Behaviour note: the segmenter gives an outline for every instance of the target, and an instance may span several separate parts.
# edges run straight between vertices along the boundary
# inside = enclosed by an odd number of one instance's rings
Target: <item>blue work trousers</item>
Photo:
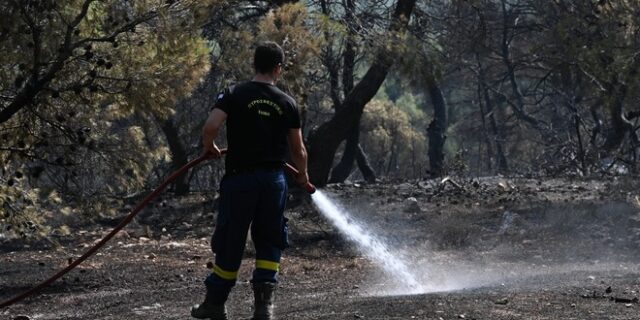
[[[219,210],[216,227],[212,237],[212,249],[215,254],[215,264],[211,273],[205,281],[208,290],[221,293],[216,296],[226,296],[235,283],[245,247],[248,231],[250,229],[256,253],[256,262],[251,282],[277,282],[276,276],[278,271],[282,250],[288,246],[288,240],[286,219],[283,215],[286,203],[287,191],[287,185],[283,170],[258,170],[251,172],[225,176],[220,185],[220,195]]]

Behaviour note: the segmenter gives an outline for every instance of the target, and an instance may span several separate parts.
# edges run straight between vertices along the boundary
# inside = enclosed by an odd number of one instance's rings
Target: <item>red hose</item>
[[[118,232],[128,224],[139,212],[144,207],[154,198],[178,177],[183,174],[191,168],[203,161],[210,158],[210,154],[205,154],[193,160],[172,174],[159,186],[144,198],[113,230],[81,256],[66,267],[51,277],[31,289],[0,304],[0,309],[16,303],[36,293],[64,275],[77,266],[92,255],[114,236]]]
[[[166,180],[143,199],[116,227],[108,234],[80,257],[51,277],[31,289],[8,300],[0,303],[0,309],[10,306],[38,292],[42,289],[55,281],[73,269],[92,255],[105,244],[123,228],[153,199],[178,177],[183,174],[191,168],[206,160],[211,158],[211,154],[204,154],[198,158],[191,161],[170,175]],[[315,186],[308,182],[304,187],[309,193],[315,192]],[[295,168],[287,163],[285,166],[288,171],[293,174],[299,173]],[[226,149],[222,149],[222,154],[226,153]]]

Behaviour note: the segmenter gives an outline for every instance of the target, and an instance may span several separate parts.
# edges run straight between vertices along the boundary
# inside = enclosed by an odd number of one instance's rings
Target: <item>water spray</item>
[[[389,276],[397,287],[391,292],[386,292],[386,294],[416,294],[423,293],[427,290],[418,280],[419,278],[411,270],[399,255],[391,251],[385,243],[377,236],[369,231],[371,228],[352,219],[347,211],[322,192],[320,190],[311,196],[314,203],[323,215],[328,218],[337,229],[344,234],[357,245],[361,252],[373,261]]]

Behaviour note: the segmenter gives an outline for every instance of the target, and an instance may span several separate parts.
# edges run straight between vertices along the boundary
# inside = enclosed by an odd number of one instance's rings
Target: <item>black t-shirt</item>
[[[300,128],[300,116],[294,99],[273,85],[260,82],[250,81],[231,87],[218,94],[214,108],[219,108],[227,114],[227,137],[228,149],[225,162],[227,172],[257,168],[277,166],[284,163],[288,150],[287,136],[289,129]]]

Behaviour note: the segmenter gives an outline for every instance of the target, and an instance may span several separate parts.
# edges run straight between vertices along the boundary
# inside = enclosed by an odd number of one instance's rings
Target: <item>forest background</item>
[[[280,42],[288,55],[280,86],[299,103],[309,155],[311,181],[320,186],[334,182],[427,179],[452,175],[470,178],[491,175],[595,177],[638,174],[640,114],[639,97],[640,3],[633,1],[504,0],[250,1],[11,0],[0,3],[0,154],[0,232],[27,238],[69,233],[68,227],[48,227],[47,218],[57,215],[113,216],[125,204],[143,195],[167,175],[201,153],[200,131],[217,93],[228,85],[250,79],[253,46],[261,40]],[[194,192],[213,192],[224,172],[221,161],[209,161],[178,180],[170,190],[179,196]]]

